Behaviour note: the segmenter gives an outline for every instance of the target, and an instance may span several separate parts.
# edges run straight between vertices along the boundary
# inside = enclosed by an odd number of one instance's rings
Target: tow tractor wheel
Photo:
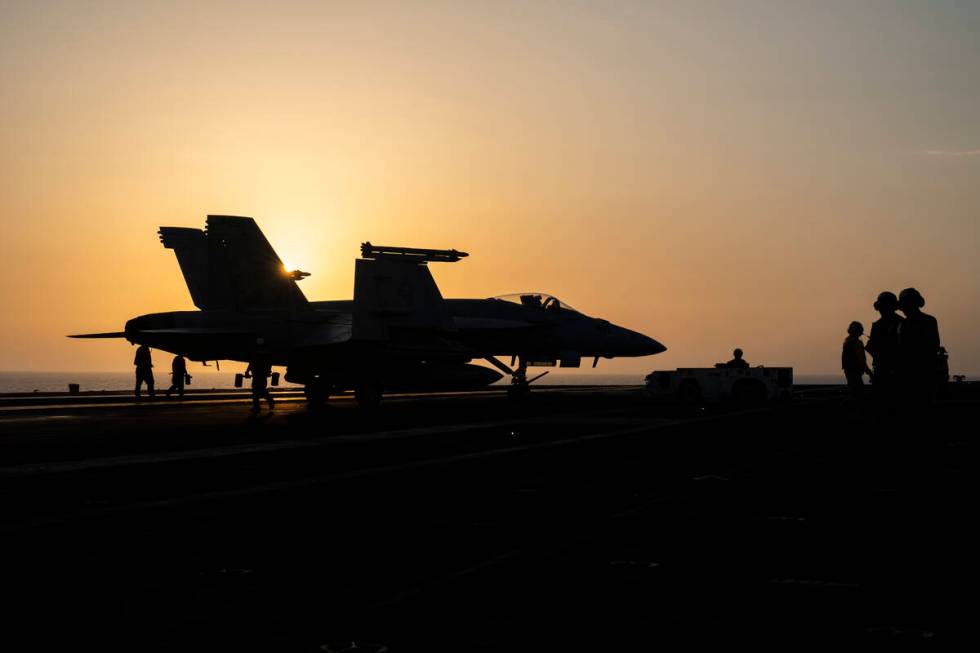
[[[768,393],[766,386],[760,381],[753,379],[740,379],[733,384],[732,392],[732,396],[736,403],[747,405],[755,405],[763,403],[766,400]]]
[[[701,391],[699,384],[692,379],[685,379],[680,385],[677,391],[678,397],[681,403],[687,405],[695,405],[700,403],[702,398]]]

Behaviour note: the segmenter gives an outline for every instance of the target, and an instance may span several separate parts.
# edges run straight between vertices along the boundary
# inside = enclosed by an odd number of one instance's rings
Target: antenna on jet
[[[435,249],[427,249],[400,247],[378,246],[373,245],[369,242],[361,243],[361,257],[368,259],[391,259],[417,263],[436,262],[457,262],[462,258],[467,257],[468,253],[452,249],[445,250]]]

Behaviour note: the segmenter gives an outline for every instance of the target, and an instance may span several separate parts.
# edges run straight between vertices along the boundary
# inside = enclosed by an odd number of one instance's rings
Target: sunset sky
[[[67,333],[120,330],[127,318],[147,312],[194,309],[173,254],[158,243],[159,225],[202,227],[207,213],[253,216],[287,264],[313,273],[300,285],[310,300],[350,298],[359,242],[458,248],[472,255],[458,264],[432,266],[445,297],[483,297],[524,290],[548,291],[584,312],[644,332],[670,347],[659,357],[601,363],[598,372],[614,373],[713,364],[741,345],[752,364],[793,365],[799,373],[834,373],[848,322],[876,319],[871,304],[880,290],[917,286],[938,321],[953,373],[980,371],[980,2],[463,2],[15,2],[0,0],[0,370],[130,370],[133,349],[123,341],[72,341]]]

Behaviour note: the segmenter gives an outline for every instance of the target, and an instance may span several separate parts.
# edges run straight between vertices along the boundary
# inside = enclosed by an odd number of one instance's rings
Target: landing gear
[[[360,408],[366,411],[372,411],[377,409],[380,405],[382,398],[382,390],[379,382],[371,380],[362,380],[355,388],[355,398]]]
[[[527,378],[527,370],[528,364],[524,357],[518,357],[518,365],[516,369],[512,369],[493,356],[488,356],[484,358],[493,365],[505,373],[511,376],[511,385],[507,391],[508,398],[515,401],[521,400],[527,397],[530,393],[530,384],[547,374],[548,370],[530,379]]]
[[[512,374],[511,386],[508,388],[507,395],[510,400],[520,400],[527,397],[530,393],[530,384],[527,378],[527,363],[521,358],[517,369]]]
[[[321,408],[327,405],[331,389],[330,385],[318,379],[313,379],[306,383],[304,387],[304,394],[310,408]]]
[[[521,400],[527,397],[530,393],[530,387],[526,380],[522,382],[514,379],[511,386],[507,389],[507,395],[510,400],[515,401]]]

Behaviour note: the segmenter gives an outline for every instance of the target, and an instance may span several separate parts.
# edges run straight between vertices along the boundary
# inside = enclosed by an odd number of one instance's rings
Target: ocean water
[[[78,383],[81,391],[132,391],[136,377],[133,372],[0,372],[0,393],[23,392],[67,392],[69,383]],[[234,387],[234,374],[244,370],[230,367],[228,371],[215,372],[190,370],[192,377],[192,382],[188,389],[221,389]],[[156,386],[166,389],[170,384],[170,374],[155,370],[154,376]]]
[[[133,387],[135,379],[133,372],[0,372],[0,393],[67,392],[69,383],[78,383],[80,391],[130,391]],[[608,385],[642,384],[645,374],[565,374],[552,372],[538,382],[554,385],[593,384]],[[192,382],[188,389],[224,389],[233,388],[235,374],[244,371],[244,367],[229,365],[227,371],[204,371],[191,369]],[[155,386],[166,388],[170,383],[170,374],[155,370]],[[281,380],[280,385],[286,387],[298,387]],[[506,383],[509,379],[501,379]]]
[[[67,392],[69,383],[78,383],[81,391],[130,391],[134,383],[134,374],[130,372],[0,372],[0,393],[25,392]],[[543,384],[556,385],[593,384],[598,385],[641,385],[644,381],[645,373],[627,374],[605,374],[584,372],[572,373],[553,371],[538,382]],[[243,371],[241,366],[229,365],[226,370],[191,370],[192,382],[188,389],[225,389],[234,387],[234,375]],[[816,375],[798,374],[795,378],[796,384],[842,384],[844,378],[840,375]],[[171,376],[161,370],[155,373],[156,386],[165,388],[169,386]],[[296,387],[281,380],[281,386]],[[508,383],[506,378],[499,383]]]

